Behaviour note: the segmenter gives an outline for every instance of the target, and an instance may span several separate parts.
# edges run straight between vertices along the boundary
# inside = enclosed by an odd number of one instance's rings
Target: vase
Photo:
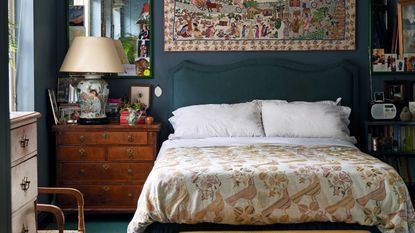
[[[137,112],[134,110],[129,110],[129,113],[127,117],[126,118],[127,124],[130,125],[135,125],[137,121],[138,117]]]
[[[79,95],[79,102],[81,110],[80,119],[81,123],[90,124],[105,123],[107,117],[105,113],[105,109],[108,98],[109,92],[108,85],[106,81],[100,78],[100,76],[87,76],[86,79],[80,81],[77,87]]]

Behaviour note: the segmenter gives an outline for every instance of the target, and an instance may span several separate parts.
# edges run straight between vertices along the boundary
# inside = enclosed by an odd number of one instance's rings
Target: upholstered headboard
[[[232,103],[248,101],[255,99],[285,99],[290,101],[297,100],[313,101],[324,100],[334,100],[342,96],[342,104],[352,108],[352,122],[357,123],[358,95],[358,72],[356,66],[346,61],[324,65],[313,65],[300,63],[292,61],[275,59],[252,59],[228,65],[207,65],[197,64],[187,61],[183,62],[169,72],[172,90],[171,103],[171,110],[190,105],[214,103]]]

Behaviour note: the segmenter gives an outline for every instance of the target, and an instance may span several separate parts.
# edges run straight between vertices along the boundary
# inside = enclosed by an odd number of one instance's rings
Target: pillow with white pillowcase
[[[293,137],[316,138],[332,138],[345,140],[355,142],[355,139],[349,135],[350,133],[348,127],[351,109],[347,107],[318,102],[294,102],[282,104],[280,103],[263,102],[262,105],[262,118],[265,135],[268,137]]]
[[[261,119],[260,110],[257,103],[253,101],[253,102],[233,104],[218,104],[196,105],[179,108],[173,112],[173,116],[169,120],[173,127],[174,133],[168,137],[171,139],[188,138],[224,137],[253,137],[264,136]]]

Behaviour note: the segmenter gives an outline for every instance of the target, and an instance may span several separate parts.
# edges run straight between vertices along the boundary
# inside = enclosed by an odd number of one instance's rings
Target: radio
[[[395,105],[391,103],[372,103],[371,106],[370,111],[371,117],[375,120],[392,120],[396,118],[397,116],[397,109]]]

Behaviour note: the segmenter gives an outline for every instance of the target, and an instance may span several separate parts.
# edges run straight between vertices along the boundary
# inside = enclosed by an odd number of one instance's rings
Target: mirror
[[[122,62],[125,68],[125,73],[120,73],[119,76],[137,76],[141,78],[151,78],[152,74],[151,70],[152,66],[152,47],[151,4],[150,0],[69,0],[68,11],[68,24],[69,46],[75,36],[84,36],[109,37],[117,40],[116,46],[120,53]]]
[[[371,66],[373,72],[394,72],[398,73],[415,72],[415,0],[372,0],[371,5],[371,52]]]

